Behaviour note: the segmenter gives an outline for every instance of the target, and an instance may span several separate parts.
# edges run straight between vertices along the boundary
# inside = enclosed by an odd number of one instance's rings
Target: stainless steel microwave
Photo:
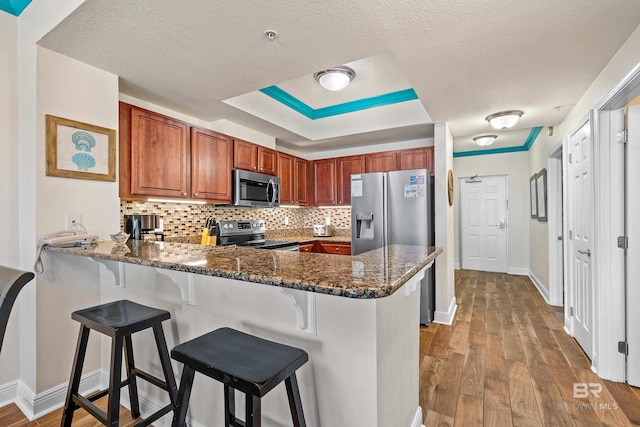
[[[233,206],[242,207],[280,207],[280,178],[269,175],[241,170],[233,170]]]

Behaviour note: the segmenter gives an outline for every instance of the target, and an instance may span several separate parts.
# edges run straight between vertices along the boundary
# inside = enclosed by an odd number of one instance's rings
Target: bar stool
[[[120,389],[127,384],[129,390],[132,419],[139,418],[140,413],[136,377],[141,378],[168,392],[171,403],[137,424],[135,426],[146,426],[174,409],[177,397],[177,387],[161,322],[170,318],[170,312],[142,305],[126,300],[121,300],[73,312],[71,317],[81,324],[71,376],[61,423],[62,427],[71,427],[74,411],[81,407],[105,425],[114,427],[119,425]],[[78,393],[89,333],[91,328],[112,338],[109,388],[85,398]],[[131,335],[152,327],[165,379],[163,381],[135,367]],[[107,395],[109,396],[106,414],[92,402]],[[127,379],[121,382],[122,358],[124,346]]]
[[[263,339],[229,328],[221,328],[176,346],[171,352],[171,357],[184,365],[172,427],[184,427],[195,372],[199,372],[224,384],[225,427],[259,427],[261,423],[261,398],[277,385],[284,380],[286,387],[294,427],[306,427],[295,371],[308,361],[308,354],[303,350]],[[235,416],[235,390],[245,393],[246,406],[244,423]]]

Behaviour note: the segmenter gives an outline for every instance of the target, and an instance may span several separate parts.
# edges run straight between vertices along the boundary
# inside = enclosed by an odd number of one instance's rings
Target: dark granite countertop
[[[377,249],[355,256],[281,251],[236,247],[204,246],[193,244],[169,242],[146,242],[129,240],[125,246],[117,246],[111,241],[89,247],[77,248],[46,247],[46,250],[100,259],[110,260],[251,282],[347,297],[368,299],[385,297],[392,294],[442,252],[441,248],[420,246],[392,245],[385,249]]]

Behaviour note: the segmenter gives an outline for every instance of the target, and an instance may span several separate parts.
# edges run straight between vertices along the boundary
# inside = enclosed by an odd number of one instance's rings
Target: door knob
[[[499,221],[499,223],[498,228],[502,229],[506,228],[506,222],[504,217],[501,217]]]
[[[589,257],[591,256],[591,252],[588,248],[586,251],[578,250],[578,253],[585,255],[587,255]]]

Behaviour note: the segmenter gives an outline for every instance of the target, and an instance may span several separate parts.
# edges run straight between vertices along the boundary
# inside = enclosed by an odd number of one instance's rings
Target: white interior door
[[[626,224],[629,243],[627,251],[626,305],[626,319],[627,325],[626,329],[628,349],[627,362],[627,382],[631,385],[640,387],[640,308],[640,265],[638,261],[640,257],[640,210],[640,166],[640,105],[628,107],[627,118],[627,127],[628,131],[626,179],[627,192],[626,201]]]
[[[507,188],[506,176],[486,176],[477,178],[460,180],[461,195],[460,208],[461,234],[461,267],[465,269],[496,272],[507,272],[507,204],[506,200]]]
[[[569,249],[570,266],[569,281],[573,292],[572,309],[573,307],[572,327],[573,335],[588,356],[592,358],[593,340],[593,295],[592,276],[593,224],[593,211],[592,142],[590,127],[590,122],[586,122],[577,132],[570,136],[570,156],[569,160],[570,180],[570,197],[571,211],[569,219],[570,245]]]

